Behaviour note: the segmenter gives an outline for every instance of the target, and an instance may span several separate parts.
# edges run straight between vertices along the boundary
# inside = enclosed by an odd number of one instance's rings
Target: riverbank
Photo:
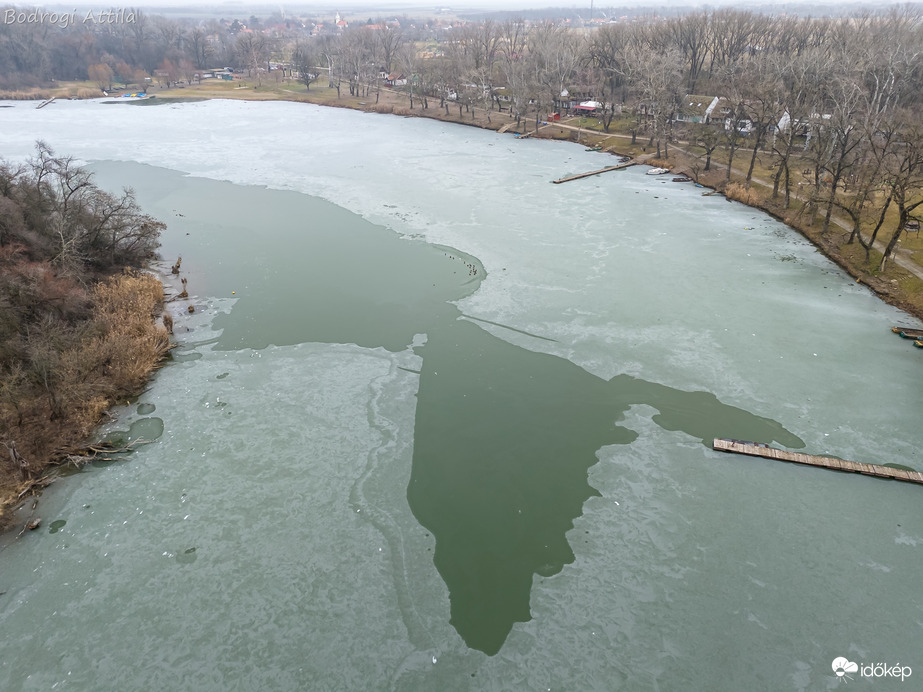
[[[902,266],[892,259],[883,272],[878,270],[881,259],[881,247],[872,249],[868,257],[859,243],[848,243],[849,231],[846,222],[835,215],[829,228],[822,233],[822,209],[806,214],[796,194],[787,208],[779,201],[771,199],[771,186],[755,177],[745,194],[736,193],[745,177],[744,172],[733,170],[729,181],[726,177],[726,165],[714,157],[710,171],[704,172],[704,159],[692,151],[688,142],[670,148],[669,158],[650,163],[669,167],[678,174],[688,174],[699,183],[779,219],[808,239],[819,251],[886,302],[923,320],[923,237],[905,234],[896,251]],[[606,133],[584,126],[587,122],[579,119],[576,126],[566,123],[544,123],[536,132],[534,121],[524,120],[517,126],[509,113],[470,108],[453,103],[440,104],[437,99],[428,99],[428,109],[416,94],[411,109],[408,94],[386,88],[371,91],[363,96],[351,96],[345,87],[340,90],[317,84],[306,91],[302,85],[291,82],[269,82],[258,85],[239,80],[231,83],[212,82],[167,90],[151,90],[157,97],[165,101],[222,98],[250,100],[284,100],[408,117],[422,117],[511,134],[528,133],[530,137],[573,142],[585,147],[602,146],[600,153],[634,157],[650,155],[645,137],[632,138],[630,134],[615,131]],[[145,103],[154,106],[156,99]]]
[[[887,302],[923,319],[921,282],[912,275],[891,265],[886,272],[878,274],[863,267],[864,253],[859,245],[847,246],[838,226],[832,226],[827,233],[820,233],[821,224],[772,204],[767,195],[760,195],[761,185],[757,182],[741,201],[772,215],[802,233],[825,255]],[[147,365],[133,390],[127,389],[112,395],[105,404],[97,401],[94,418],[73,427],[56,413],[55,428],[62,427],[61,439],[46,436],[49,414],[35,417],[35,432],[47,446],[38,452],[23,445],[18,435],[7,438],[16,441],[18,453],[28,466],[28,479],[18,469],[15,455],[3,454],[10,473],[0,489],[8,499],[0,502],[0,522],[9,507],[30,493],[26,483],[36,488],[46,481],[45,470],[76,455],[106,408],[112,403],[123,400],[125,393],[138,392],[160,361],[156,359]],[[383,89],[376,104],[374,92],[363,101],[358,97],[343,97],[337,101],[336,90],[314,87],[311,91],[286,100],[314,103],[377,113],[387,113],[410,117],[424,117],[497,131],[515,122],[508,114],[487,113],[479,109],[459,115],[459,107],[452,105],[448,112],[432,103],[428,109],[420,108],[418,102],[411,111],[405,95]],[[581,146],[603,145],[608,152],[629,155],[643,153],[643,145],[632,146],[628,137],[605,135],[559,126],[547,126],[536,135],[542,138],[573,141]],[[229,98],[228,93],[235,93],[234,98],[250,100],[254,93],[262,100],[279,100],[279,89],[235,89],[231,92],[184,89],[159,93],[156,99],[135,103],[135,107],[148,107],[157,103],[212,98]],[[648,162],[654,164],[666,163],[678,172],[692,169],[696,159],[674,149],[668,161]],[[723,169],[698,174],[702,184],[734,194],[725,182]],[[151,314],[159,314],[159,308],[150,308],[146,319],[149,325],[162,333],[151,321]],[[62,405],[52,397],[46,396],[47,406]],[[506,130],[512,135],[513,126]]]
[[[912,486],[719,454],[701,441],[713,435],[746,440],[789,429],[809,452],[919,468],[912,443],[920,437],[912,401],[920,351],[879,327],[903,315],[851,281],[787,227],[760,213],[638,169],[556,186],[549,179],[612,160],[569,146],[533,143],[428,121],[278,104],[214,101],[180,108],[117,107],[77,102],[0,111],[11,152],[15,133],[33,131],[90,161],[104,189],[131,184],[146,211],[169,222],[161,252],[171,264],[181,252],[197,311],[181,323],[186,303],[172,301],[180,349],[106,432],[153,427],[162,433],[123,462],[92,465],[41,496],[39,531],[7,535],[0,562],[0,627],[34,635],[10,639],[0,688],[65,684],[84,692],[100,687],[223,690],[244,677],[255,687],[309,688],[320,679],[335,687],[455,689],[474,679],[482,689],[520,678],[524,689],[562,678],[587,688],[615,678],[628,687],[746,688],[755,673],[748,661],[728,673],[718,655],[689,672],[707,646],[690,645],[670,658],[661,656],[665,621],[688,642],[710,642],[730,633],[761,652],[760,680],[783,689],[795,674],[822,688],[830,660],[799,655],[799,639],[820,640],[839,593],[869,594],[862,636],[900,657],[912,656],[914,617],[906,607],[921,552],[909,543],[918,496]],[[497,656],[469,647],[499,629],[482,603],[524,604]],[[478,290],[459,300],[469,285],[472,255],[492,271]],[[469,597],[458,571],[474,565],[484,578]],[[873,585],[883,581],[895,598],[875,606]],[[152,641],[161,643],[156,662],[139,666]],[[614,668],[604,651],[624,648]],[[106,138],[86,138],[105,120]],[[799,617],[815,629],[791,633]],[[135,162],[119,161],[129,140]],[[599,629],[598,623],[626,623],[619,631]],[[850,554],[835,540],[848,533]]]
[[[41,349],[49,370],[41,387],[30,387],[24,365],[13,372],[4,388],[2,415],[6,447],[9,452],[0,471],[0,530],[10,528],[16,508],[33,497],[53,480],[57,468],[68,463],[77,466],[114,451],[111,446],[90,444],[91,435],[113,406],[127,401],[141,392],[153,372],[160,367],[170,346],[167,330],[155,323],[154,316],[159,316],[163,305],[163,284],[152,274],[131,271],[104,279],[91,288],[82,299],[90,303],[87,314],[73,323],[69,332],[57,328],[44,339],[32,345],[32,350]],[[31,267],[4,266],[5,272],[25,274]],[[56,276],[56,282],[63,283],[65,279]]]
[[[170,346],[166,330],[154,322],[160,318],[164,294],[163,284],[145,268],[153,258],[164,224],[141,212],[130,190],[116,196],[96,187],[89,172],[39,141],[26,165],[13,167],[0,160],[0,197],[3,231],[0,246],[0,446],[0,529],[9,524],[14,507],[50,482],[49,470],[65,462],[81,463],[104,449],[87,445],[91,434],[112,406],[139,392]]]

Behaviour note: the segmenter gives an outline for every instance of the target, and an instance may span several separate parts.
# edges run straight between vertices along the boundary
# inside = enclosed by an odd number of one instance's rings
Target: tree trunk
[[[882,207],[882,210],[875,228],[873,229],[867,244],[859,233],[857,237],[865,251],[866,257],[866,262],[870,262],[870,251],[885,220],[887,211],[893,199],[893,190]]]
[[[783,165],[784,164],[780,163],[777,172],[773,178],[773,188],[771,196],[772,200],[778,198],[780,185],[783,173]]]
[[[790,204],[791,195],[791,191],[790,168],[786,160],[784,176],[785,180],[785,207],[788,208]]]
[[[754,145],[750,163],[745,183],[746,188],[749,189],[751,182],[757,156],[762,141],[763,129],[762,125],[758,125],[757,128],[756,139]]]
[[[891,256],[904,229],[906,224],[908,215],[906,209],[902,205],[900,212],[898,225],[887,246],[881,260],[879,268],[879,272],[884,272],[887,261]]]
[[[832,216],[836,191],[842,174],[838,171],[834,176],[831,182],[831,188],[829,197],[827,203],[827,208],[822,229],[822,233],[826,233],[828,231]]]
[[[737,149],[736,142],[729,145],[729,150],[728,148],[729,155],[726,173],[726,181],[730,181],[731,178],[732,166],[734,155]]]

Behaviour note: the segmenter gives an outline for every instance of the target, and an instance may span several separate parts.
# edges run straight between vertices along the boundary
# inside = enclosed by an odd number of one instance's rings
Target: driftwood
[[[17,536],[17,540],[19,538],[28,530],[32,531],[37,529],[40,525],[42,520],[41,517],[33,517],[38,503],[38,498],[35,498],[32,504],[30,511],[29,519],[25,523]]]
[[[67,464],[78,468],[95,460],[106,461],[117,461],[116,455],[131,451],[134,447],[152,442],[141,437],[122,446],[117,447],[110,443],[99,443],[79,448],[59,451],[57,455],[59,461],[44,474],[35,478],[29,478],[20,485],[16,497],[16,503],[20,502],[29,495],[34,494],[52,484],[57,478],[57,467]],[[31,520],[26,525],[20,535],[35,521]],[[37,497],[32,506],[33,513],[38,503]],[[32,528],[37,528],[37,523]]]
[[[99,443],[95,445],[88,445],[65,455],[66,463],[79,467],[95,460],[106,461],[115,461],[117,458],[113,456],[104,456],[123,454],[130,451],[135,447],[141,445],[148,444],[153,441],[140,438],[132,441],[123,446],[116,447],[110,443]]]

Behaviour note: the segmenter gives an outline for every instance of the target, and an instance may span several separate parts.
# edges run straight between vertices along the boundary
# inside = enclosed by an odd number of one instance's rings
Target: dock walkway
[[[746,442],[735,440],[715,438],[712,447],[717,451],[732,452],[836,470],[913,483],[923,484],[923,473],[878,465],[847,461],[825,456],[817,456],[777,449],[751,442]]]
[[[601,169],[560,178],[552,181],[554,184],[558,184],[608,172],[610,171],[622,169],[642,163],[636,159],[631,159],[631,160]]]

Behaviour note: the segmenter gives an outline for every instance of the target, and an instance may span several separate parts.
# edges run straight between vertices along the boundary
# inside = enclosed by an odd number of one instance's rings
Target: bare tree
[[[314,44],[306,40],[301,40],[296,45],[292,55],[293,70],[297,71],[299,80],[310,90],[310,84],[317,80],[319,73],[317,64],[318,62],[318,53]]]
[[[94,266],[104,268],[122,266],[139,266],[150,257],[158,245],[158,240],[163,224],[140,212],[132,191],[126,190],[119,198],[96,187],[89,172],[75,165],[73,157],[58,157],[46,143],[39,142],[36,147],[36,154],[30,161],[32,196],[22,200],[30,208],[40,211],[42,216],[31,219],[33,230],[54,263],[61,267]]]
[[[208,62],[213,51],[209,43],[207,35],[204,29],[200,26],[194,26],[189,29],[185,35],[184,43],[187,49],[187,53],[190,55],[195,66],[200,69],[208,68]]]
[[[884,271],[888,260],[893,254],[902,234],[906,228],[913,212],[923,204],[923,196],[920,191],[923,187],[923,131],[918,114],[914,114],[907,127],[902,133],[900,146],[894,147],[887,176],[889,191],[889,199],[897,207],[898,215],[897,225],[887,245],[880,262],[879,271]]]
[[[802,137],[807,133],[809,115],[817,110],[815,100],[817,77],[822,57],[815,49],[801,51],[790,57],[781,69],[781,75],[783,87],[781,97],[782,114],[779,120],[778,130],[773,139],[773,149],[774,163],[777,169],[774,177],[772,197],[777,199],[780,187],[784,181],[784,204],[787,209],[790,204],[792,177],[791,162]]]
[[[673,49],[666,52],[650,53],[637,52],[643,78],[638,80],[636,87],[641,100],[645,104],[645,108],[651,128],[649,145],[656,145],[657,157],[669,158],[668,143],[672,130],[672,124],[681,100],[682,77],[679,65],[680,56],[677,50]]]
[[[342,58],[342,52],[337,37],[327,35],[319,38],[316,45],[320,55],[326,63],[328,74],[328,88],[335,88],[337,91],[337,98],[340,99],[340,94],[341,82],[343,78],[342,69],[344,62]]]
[[[103,63],[91,65],[88,70],[90,79],[96,83],[100,89],[106,91],[111,90],[112,77],[114,76],[113,69],[108,65]]]
[[[533,67],[533,89],[531,97],[535,120],[535,128],[538,129],[541,115],[550,109],[555,100],[560,97],[574,76],[582,58],[583,38],[575,36],[561,25],[547,22],[532,29],[529,34],[528,55]]]
[[[781,68],[776,55],[761,52],[747,60],[741,68],[745,73],[745,97],[742,102],[743,112],[751,124],[751,135],[752,152],[745,180],[746,188],[750,187],[759,151],[763,145],[767,134],[776,130],[784,112],[782,101],[783,86],[780,78]]]
[[[625,24],[610,24],[602,27],[593,35],[587,46],[586,60],[591,69],[595,71],[597,95],[603,102],[603,127],[608,132],[617,110],[616,103],[626,101],[627,90],[634,76],[632,68],[638,64],[630,58],[629,38],[630,26]]]
[[[706,156],[706,162],[703,170],[708,172],[711,168],[711,161],[713,152],[717,148],[721,141],[721,131],[717,129],[711,124],[701,123],[693,126],[692,133],[692,138],[698,146],[702,147]]]
[[[262,33],[252,32],[243,32],[238,34],[235,44],[235,52],[237,56],[238,63],[246,68],[248,72],[248,77],[256,76],[259,87],[262,83],[263,65],[267,63],[269,54],[269,47],[267,39]]]
[[[381,66],[386,72],[391,73],[394,61],[404,41],[403,33],[400,28],[379,20],[378,27],[374,34],[375,38],[375,53],[379,60]]]
[[[420,99],[424,99],[424,108],[428,108],[428,103],[425,102],[425,84],[423,72],[421,68],[421,61],[416,46],[411,42],[407,42],[400,46],[396,57],[396,61],[407,78],[409,97],[410,109],[414,109],[414,89],[417,88],[417,94]]]

